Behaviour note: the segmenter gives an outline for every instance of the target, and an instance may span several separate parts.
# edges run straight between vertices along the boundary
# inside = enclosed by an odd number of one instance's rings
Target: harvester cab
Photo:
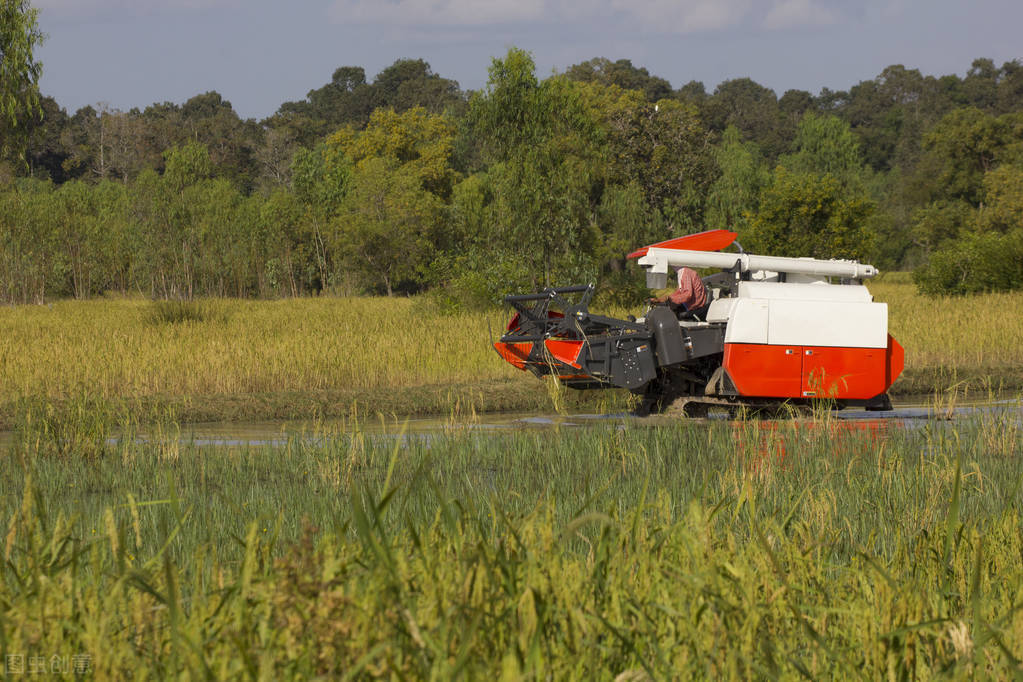
[[[667,285],[669,269],[688,268],[719,271],[703,278],[711,302],[703,319],[681,319],[666,306],[651,306],[641,318],[617,319],[589,313],[594,285],[551,288],[532,294],[508,296],[504,299],[515,311],[504,335],[494,345],[499,355],[514,366],[541,377],[551,375],[572,389],[625,388],[643,397],[640,411],[663,411],[672,405],[686,414],[703,415],[711,406],[764,408],[826,400],[839,407],[859,405],[871,410],[892,409],[886,392],[903,369],[903,349],[888,333],[888,305],[875,302],[862,281],[877,275],[875,267],[853,261],[776,257],[721,251],[735,244],[736,232],[713,230],[646,246],[628,255],[646,270],[647,287],[661,290]]]

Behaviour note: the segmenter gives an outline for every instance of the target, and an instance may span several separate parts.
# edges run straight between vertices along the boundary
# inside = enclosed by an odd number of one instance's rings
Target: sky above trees
[[[374,74],[401,57],[424,58],[438,75],[457,80],[462,88],[475,89],[485,84],[490,57],[502,55],[513,44],[532,52],[541,73],[560,70],[593,57],[626,58],[679,87],[692,80],[702,81],[710,92],[725,79],[748,77],[776,91],[842,89],[875,76],[887,65],[901,63],[929,74],[964,74],[976,56],[990,57],[996,64],[1023,57],[1018,29],[1023,23],[1023,3],[1015,0],[535,0],[311,0],[287,3],[276,0],[34,0],[47,41],[36,53],[45,66],[40,89],[70,111],[97,102],[122,110],[167,100],[181,102],[198,93],[216,89],[244,117],[262,118],[271,115],[283,101],[302,99],[308,91],[321,85],[338,66],[357,64]]]

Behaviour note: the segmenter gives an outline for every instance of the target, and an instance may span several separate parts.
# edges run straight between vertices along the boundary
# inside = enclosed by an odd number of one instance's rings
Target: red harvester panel
[[[747,397],[869,399],[885,392],[903,369],[903,348],[889,335],[888,349],[868,348],[813,347],[755,344],[725,344],[724,364],[740,395]]]
[[[493,345],[501,357],[520,370],[525,370],[526,361],[533,347],[533,342],[517,343],[506,343],[498,342]]]
[[[886,391],[886,349],[876,348],[804,347],[802,369],[802,397],[849,399],[869,399]]]
[[[733,243],[737,237],[737,233],[728,230],[716,229],[676,238],[643,247],[627,255],[627,259],[638,258],[646,255],[650,248],[661,248],[696,251],[718,251],[725,248]]]
[[[886,353],[886,365],[885,390],[890,387],[902,372],[904,365],[904,349],[889,333],[888,338],[888,345]]]
[[[584,342],[582,341],[547,339],[545,343],[546,348],[554,358],[577,369],[581,369],[581,365],[577,363]]]
[[[754,397],[796,398],[801,396],[801,347],[759,344],[725,344],[723,365],[731,377],[740,395]]]

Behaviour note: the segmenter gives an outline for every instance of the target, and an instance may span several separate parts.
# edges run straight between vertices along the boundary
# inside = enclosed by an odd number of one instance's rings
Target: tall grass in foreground
[[[481,435],[455,428],[431,438],[377,437],[315,425],[302,433],[283,433],[280,447],[210,448],[180,443],[173,424],[158,425],[144,443],[130,432],[81,458],[23,419],[22,432],[0,465],[0,510],[6,535],[0,585],[0,649],[26,655],[87,654],[96,677],[242,677],[657,679],[697,677],[1008,677],[1023,674],[1023,528],[1021,522],[1023,431],[1016,411],[906,428],[829,422],[677,423],[656,428],[613,422],[591,428]]]
[[[401,412],[402,391],[419,387],[475,387],[497,395],[495,384],[518,382],[544,394],[533,378],[500,360],[490,346],[491,337],[502,333],[508,313],[497,309],[484,313],[439,314],[419,298],[319,298],[276,301],[209,300],[196,303],[155,303],[139,300],[65,301],[45,307],[28,306],[0,308],[0,407],[30,396],[61,399],[82,395],[104,398],[178,397],[182,403],[201,402],[217,396],[307,394],[328,391],[375,396],[395,396],[395,411]],[[927,299],[914,294],[913,285],[896,277],[870,283],[876,299],[890,303],[890,330],[906,348],[907,367],[912,371],[941,368],[953,384],[956,371],[1015,372],[1023,365],[1023,344],[1010,342],[1023,337],[1023,293],[995,294],[964,299]]]

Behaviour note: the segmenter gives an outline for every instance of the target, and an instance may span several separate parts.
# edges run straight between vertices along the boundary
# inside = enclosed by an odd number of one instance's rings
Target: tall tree
[[[252,121],[242,121],[231,105],[215,90],[191,97],[181,108],[181,127],[179,145],[192,140],[207,146],[210,158],[217,175],[229,178],[247,190],[259,174],[259,169],[252,156],[260,131]]]
[[[672,88],[667,80],[651,75],[646,68],[635,67],[629,59],[620,59],[613,62],[607,58],[599,57],[569,67],[565,72],[565,76],[571,80],[598,83],[605,85],[615,85],[623,89],[643,92],[648,102],[655,102],[672,96]]]
[[[573,84],[558,76],[539,82],[531,54],[513,47],[503,59],[493,59],[487,89],[476,94],[470,103],[470,120],[477,134],[487,141],[485,155],[492,165],[500,207],[498,242],[526,269],[523,274],[535,283],[549,283],[555,274],[578,277],[591,255],[595,233],[588,201],[596,156],[595,141],[597,130]]]
[[[403,167],[409,173],[420,179],[423,188],[446,200],[457,178],[449,163],[452,154],[455,131],[451,122],[443,116],[429,113],[423,107],[416,107],[399,113],[390,108],[374,110],[367,128],[342,146],[348,157],[357,164],[374,157],[384,157]],[[340,141],[350,133],[343,131],[330,139]]]
[[[777,98],[773,90],[765,87],[748,78],[741,78],[723,82],[715,90],[704,106],[707,123],[714,131],[722,131],[728,126],[734,126],[740,133],[743,140],[753,140],[759,145],[768,159],[772,160],[788,149],[789,140],[784,138]]]
[[[442,203],[439,198],[424,189],[420,180],[407,165],[403,167],[384,157],[373,157],[365,160],[356,167],[342,214],[342,228],[338,235],[340,239],[332,247],[343,257],[349,271],[360,273],[364,282],[381,286],[389,297],[397,286],[406,280],[421,280],[427,267],[435,255],[434,244],[442,213]]]
[[[866,196],[848,192],[839,181],[829,175],[821,176],[809,173],[791,173],[783,167],[777,167],[772,183],[762,192],[759,208],[747,232],[740,234],[740,239],[749,250],[784,256],[827,258],[864,258],[871,254],[874,246],[873,235],[867,225],[875,206]]]
[[[769,184],[772,175],[761,157],[760,150],[754,142],[742,142],[738,130],[730,126],[725,130],[722,140],[715,153],[715,159],[720,170],[720,174],[711,187],[707,198],[706,223],[707,227],[734,229],[743,232],[748,226],[750,218],[757,212],[761,190]]]
[[[452,238],[441,226],[441,214],[458,178],[449,163],[453,150],[455,128],[445,116],[428,113],[422,106],[399,112],[389,108],[375,110],[365,130],[357,133],[346,128],[328,138],[328,143],[336,144],[354,164],[350,189],[340,217],[340,239],[334,250],[341,257],[348,273],[360,273],[362,286],[391,293],[401,283],[408,290],[420,289],[426,282],[428,268],[439,253],[451,244]]]
[[[624,99],[610,112],[607,122],[608,131],[606,140],[610,178],[621,184],[636,183],[641,189],[651,212],[659,216],[664,231],[655,238],[663,238],[695,231],[702,225],[705,196],[716,175],[712,154],[711,135],[700,120],[695,107],[675,100],[663,100],[654,104]]]
[[[353,164],[344,151],[353,134],[349,128],[343,130],[312,149],[299,148],[296,152],[291,166],[293,191],[304,208],[303,220],[311,239],[311,247],[317,272],[317,288],[322,290],[328,286],[340,267],[327,246],[336,242],[335,233],[338,228],[337,217],[350,186]]]
[[[263,142],[254,150],[254,158],[260,168],[260,176],[259,180],[262,187],[270,189],[285,187],[290,183],[292,161],[297,148],[295,137],[291,130],[286,127],[266,127],[263,132]]]
[[[38,10],[30,6],[29,0],[0,0],[0,116],[5,128],[0,146],[4,156],[12,152],[20,159],[24,154],[25,133],[23,125],[26,118],[38,114],[39,104],[38,82],[42,69],[41,63],[36,60],[34,54],[35,48],[43,41],[43,35],[37,25]]]
[[[852,133],[848,124],[835,116],[821,116],[811,112],[804,115],[797,128],[794,143],[794,153],[780,157],[779,163],[792,171],[825,175],[829,174],[846,184],[862,183],[863,162],[858,141]]]
[[[952,111],[937,124],[924,138],[925,148],[935,163],[939,174],[929,174],[935,197],[960,199],[975,206],[979,205],[984,174],[1003,163],[1023,161],[1023,111],[999,116],[987,114],[975,108],[964,108]]]
[[[462,102],[461,92],[456,81],[444,78],[433,72],[429,64],[423,60],[399,59],[395,63],[381,71],[375,78],[373,84],[373,100],[375,108],[390,107],[400,113],[416,107],[421,107],[431,113],[438,114],[442,113],[449,107],[454,106]]]
[[[52,97],[43,96],[40,100],[41,118],[32,117],[26,122],[27,134],[25,160],[28,166],[28,174],[43,179],[49,178],[55,182],[60,183],[68,179],[63,163],[69,158],[69,154],[62,144],[61,136],[69,121],[67,114]]]
[[[365,128],[374,109],[388,106],[399,112],[421,106],[431,113],[442,113],[450,109],[461,111],[466,104],[457,82],[435,74],[428,63],[420,59],[400,59],[380,72],[372,83],[367,83],[364,68],[352,66],[340,67],[334,73],[331,82],[308,93],[304,101],[284,103],[266,123],[272,127],[287,125],[295,127],[296,137],[302,144],[311,145],[314,141],[340,126],[349,125],[357,129]]]

